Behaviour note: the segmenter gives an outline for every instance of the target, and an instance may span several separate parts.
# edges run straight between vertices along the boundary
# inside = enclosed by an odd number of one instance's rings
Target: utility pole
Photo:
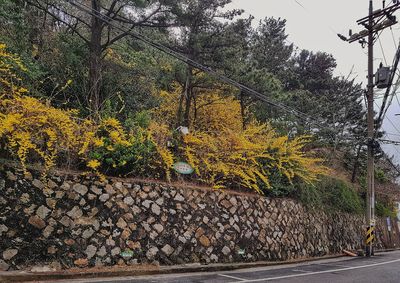
[[[367,224],[366,243],[366,256],[370,256],[374,254],[373,247],[373,229],[375,218],[374,212],[375,202],[374,173],[374,102],[373,62],[373,47],[374,43],[373,38],[373,1],[370,0],[369,5],[369,14],[367,30],[368,30],[368,71],[367,110],[368,145],[367,168],[367,203],[366,220]]]
[[[393,5],[385,8],[385,1],[383,1],[383,8],[375,11],[373,9],[373,0],[369,0],[369,15],[357,21],[358,24],[363,26],[366,28],[359,33],[353,34],[350,30],[349,34],[349,38],[339,34],[338,35],[341,39],[350,43],[358,41],[364,48],[366,44],[368,48],[368,70],[367,101],[367,128],[368,132],[367,137],[367,144],[368,148],[367,152],[367,197],[366,220],[365,249],[366,256],[370,257],[370,256],[374,255],[373,243],[374,239],[375,219],[375,199],[374,176],[374,159],[375,137],[374,112],[374,77],[373,54],[374,42],[378,36],[378,32],[397,23],[397,21],[393,13],[400,8],[400,4],[395,1]],[[365,39],[367,36],[367,42]]]

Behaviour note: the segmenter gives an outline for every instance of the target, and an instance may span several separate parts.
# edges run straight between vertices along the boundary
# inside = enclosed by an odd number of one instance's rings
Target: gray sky
[[[365,84],[367,73],[367,50],[362,48],[358,43],[349,44],[340,40],[336,34],[348,35],[348,30],[352,29],[354,33],[360,31],[361,27],[356,24],[356,20],[368,15],[369,0],[233,0],[228,9],[237,8],[246,10],[246,15],[250,14],[254,16],[256,21],[268,17],[282,18],[287,20],[287,28],[288,40],[300,48],[315,51],[322,51],[332,54],[337,60],[337,65],[336,75],[348,76],[351,71],[356,80]],[[396,24],[392,30],[386,29],[381,36],[382,49],[378,40],[375,46],[374,59],[375,68],[382,62],[391,66],[394,56],[400,36],[400,25]],[[387,139],[400,141],[400,116],[394,116],[400,112],[400,105],[395,98],[384,122],[384,128],[388,134]],[[396,160],[400,164],[400,146],[384,146],[389,155],[395,155]],[[382,0],[374,0],[374,10],[382,7]],[[400,19],[400,9],[395,15]],[[386,0],[387,5],[392,1]],[[376,104],[381,105],[378,99]],[[400,101],[400,94],[397,95]]]

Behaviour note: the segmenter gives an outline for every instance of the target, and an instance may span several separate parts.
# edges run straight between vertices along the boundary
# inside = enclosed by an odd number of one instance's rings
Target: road
[[[83,283],[189,283],[234,283],[267,282],[271,281],[278,282],[293,282],[297,283],[301,282],[314,283],[321,282],[325,283],[336,282],[344,283],[349,282],[369,282],[373,283],[382,282],[386,283],[393,282],[400,283],[400,251],[392,251],[394,252],[381,253],[371,258],[340,258],[303,263],[245,269],[226,272],[196,273],[190,274],[176,274],[153,276],[130,277],[76,280],[69,280],[68,282]],[[66,282],[68,281],[56,281],[59,282]]]

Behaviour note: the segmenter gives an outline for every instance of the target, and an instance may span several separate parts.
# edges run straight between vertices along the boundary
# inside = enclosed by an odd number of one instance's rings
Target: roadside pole
[[[383,1],[383,8],[375,11],[373,9],[373,0],[369,0],[369,12],[368,16],[358,20],[357,23],[365,28],[365,29],[358,33],[353,34],[350,30],[349,34],[349,38],[338,33],[339,38],[350,43],[359,42],[363,48],[367,45],[368,49],[368,68],[367,103],[367,161],[367,187],[366,212],[365,251],[367,257],[374,255],[373,245],[375,234],[375,199],[374,176],[374,162],[375,134],[374,111],[374,68],[373,63],[374,43],[379,36],[379,32],[397,23],[396,17],[392,14],[400,8],[400,4],[398,1],[394,1],[392,6],[385,7],[385,1]],[[367,37],[367,41],[364,39]]]
[[[374,43],[373,36],[373,1],[370,0],[369,5],[369,16],[367,29],[368,31],[368,72],[367,111],[368,144],[367,169],[367,203],[366,220],[367,224],[366,239],[366,256],[370,256],[374,254],[373,247],[374,229],[374,225],[373,221],[375,220],[374,211],[375,204],[374,175],[374,89],[373,58],[373,47]]]

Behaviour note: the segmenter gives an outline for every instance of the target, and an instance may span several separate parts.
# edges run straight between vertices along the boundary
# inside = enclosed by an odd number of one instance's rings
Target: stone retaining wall
[[[319,256],[341,252],[342,249],[356,249],[361,247],[363,217],[346,214],[327,214],[322,212],[310,211],[294,200],[284,199],[270,199],[254,195],[233,194],[205,189],[181,188],[160,184],[145,184],[134,182],[114,180],[100,182],[77,176],[54,175],[45,183],[36,176],[26,175],[0,166],[0,270],[22,269],[28,266],[47,265],[56,269],[83,266],[148,263],[156,262],[165,265],[199,262],[203,263],[242,262],[265,260],[283,260]]]

